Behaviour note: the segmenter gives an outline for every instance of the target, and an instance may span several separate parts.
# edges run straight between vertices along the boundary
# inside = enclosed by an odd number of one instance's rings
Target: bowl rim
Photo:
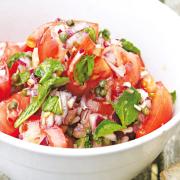
[[[27,142],[10,136],[2,132],[0,132],[0,142],[2,142],[11,146],[30,152],[49,156],[53,156],[74,157],[83,157],[98,156],[110,154],[117,153],[133,148],[140,146],[143,144],[147,143],[164,134],[169,132],[169,130],[179,124],[180,124],[180,111],[179,111],[165,124],[161,126],[161,127],[146,135],[140,138],[120,144],[103,147],[99,147],[86,149],[82,149],[64,148],[51,147],[39,145]],[[157,2],[160,6],[164,6],[164,11],[168,11],[172,13],[170,14],[173,18],[178,17],[178,21],[176,22],[180,25],[179,21],[180,19],[175,12],[174,12],[164,5],[158,1]]]
[[[117,153],[133,148],[137,147],[150,141],[164,134],[164,133],[168,133],[169,130],[174,127],[180,123],[180,112],[179,112],[174,116],[165,124],[161,126],[161,127],[146,135],[137,139],[120,144],[102,147],[98,147],[85,149],[65,148],[56,147],[44,146],[27,142],[10,136],[4,133],[0,132],[0,141],[14,147],[27,151],[34,153],[46,155],[51,156],[75,157],[84,157],[97,156]]]

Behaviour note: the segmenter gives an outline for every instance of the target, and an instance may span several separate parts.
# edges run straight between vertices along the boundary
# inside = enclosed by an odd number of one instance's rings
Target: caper
[[[15,73],[17,74],[13,74],[12,77],[12,81],[13,83],[17,83],[19,80],[20,79],[19,74]]]
[[[73,20],[71,19],[69,20],[67,20],[66,23],[68,26],[73,26],[75,24]]]
[[[8,108],[10,110],[16,109],[18,105],[16,101],[13,101],[9,103]]]
[[[65,43],[68,38],[68,34],[65,32],[61,32],[59,35],[59,37],[62,43]]]
[[[23,96],[27,96],[28,94],[27,95],[27,91],[28,90],[24,89],[22,91]]]
[[[104,97],[105,95],[106,97],[107,91],[105,89],[101,89],[100,94],[100,96]]]
[[[72,127],[68,127],[67,132],[68,135],[71,136],[72,136],[73,132],[73,128]]]
[[[100,87],[96,87],[95,90],[96,95],[99,96],[100,95],[101,89]]]
[[[142,113],[145,115],[149,115],[150,111],[148,107],[146,107],[142,109]]]
[[[111,140],[110,140],[107,138],[103,138],[103,145],[107,146],[112,144]]]
[[[106,80],[102,80],[101,82],[100,80],[99,86],[103,88],[105,87],[107,83]]]

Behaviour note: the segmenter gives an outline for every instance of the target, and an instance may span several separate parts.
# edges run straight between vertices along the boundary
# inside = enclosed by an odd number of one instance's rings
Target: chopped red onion
[[[21,60],[23,59],[20,59],[16,61],[18,62],[18,63],[23,66],[27,67],[27,64],[23,61]]]
[[[48,140],[47,136],[45,136],[40,143],[40,145],[48,146],[49,143]]]

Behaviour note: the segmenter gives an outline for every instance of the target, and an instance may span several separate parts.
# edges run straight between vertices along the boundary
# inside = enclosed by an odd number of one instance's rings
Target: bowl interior
[[[147,1],[141,0],[110,0],[88,0],[84,3],[80,0],[73,1],[69,0],[38,0],[40,1],[32,0],[19,0],[17,5],[15,1],[7,0],[1,2],[0,11],[1,11],[0,22],[1,22],[0,41],[4,41],[8,40],[13,41],[24,41],[27,35],[43,23],[56,19],[57,17],[64,18],[75,18],[98,22],[102,28],[108,28],[111,32],[113,37],[118,38],[126,38],[133,42],[141,49],[143,59],[146,65],[157,81],[160,80],[168,87],[169,91],[176,90],[178,95],[180,92],[180,78],[178,78],[180,63],[180,45],[179,47],[180,38],[179,34],[180,30],[180,20],[178,16],[168,8],[156,0]],[[175,109],[175,115],[180,111],[180,104],[178,98],[177,99]]]

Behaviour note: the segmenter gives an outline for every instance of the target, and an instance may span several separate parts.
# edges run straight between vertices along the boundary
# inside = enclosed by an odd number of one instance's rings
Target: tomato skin
[[[17,133],[17,129],[15,128],[14,127],[14,123],[15,121],[18,117],[21,112],[26,109],[30,102],[30,98],[24,96],[20,94],[22,93],[17,93],[13,95],[8,99],[4,101],[0,102],[0,131],[12,136],[17,136],[16,131]],[[13,119],[10,115],[10,111],[9,113],[8,107],[9,103],[13,101],[16,101],[18,104],[17,111],[15,111],[15,116],[14,114]]]
[[[154,96],[153,97],[152,101],[152,105],[149,116],[148,116],[146,121],[142,124],[142,126],[136,133],[136,137],[138,138],[143,136],[151,132],[160,127],[164,124],[168,122],[172,117],[173,113],[173,105],[172,98],[168,91],[167,90],[161,82],[158,82],[157,85],[157,89]]]
[[[5,60],[1,60],[0,63],[0,70],[4,71],[5,72],[4,75],[0,76],[0,101],[1,101],[9,97],[10,95],[11,88],[11,84],[9,72],[7,65],[4,61]]]
[[[61,128],[57,126],[53,126],[53,127],[45,129],[44,130],[44,131],[47,136],[49,144],[49,146],[58,147],[64,147],[64,148],[68,147],[68,143],[66,138]]]
[[[6,42],[6,47],[4,53],[4,57],[6,60],[10,59],[8,58],[18,52],[22,52],[23,50],[23,45],[21,45],[14,43],[10,42]]]
[[[125,82],[129,82],[133,85],[131,86],[136,86],[140,79],[140,73],[141,69],[144,69],[144,65],[142,60],[140,56],[136,54],[129,52],[125,51],[124,49],[117,45],[110,45],[103,50],[102,54],[104,59],[111,64],[112,64],[116,67],[124,66],[126,71],[123,77],[118,76],[114,71],[114,74],[119,80],[122,84]]]
[[[29,46],[30,50],[32,48],[38,47],[37,46],[41,39],[43,35],[49,28],[49,27],[57,25],[59,22],[57,21],[54,22],[51,22],[44,24],[39,27],[33,32],[29,35],[26,42],[27,46],[25,49],[28,49]]]

